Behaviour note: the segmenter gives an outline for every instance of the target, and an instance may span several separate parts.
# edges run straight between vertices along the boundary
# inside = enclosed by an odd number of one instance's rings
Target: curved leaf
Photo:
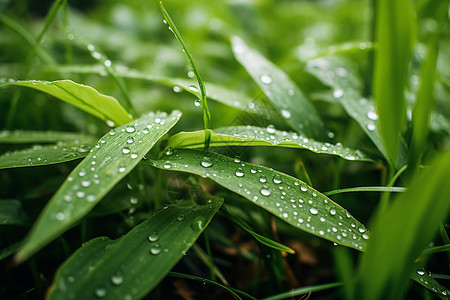
[[[39,81],[34,80],[30,81],[12,81],[0,83],[0,86],[13,85],[28,87],[41,91],[61,100],[69,103],[105,121],[108,121],[109,125],[121,125],[130,122],[132,119],[126,111],[115,98],[101,94],[93,88],[86,85],[79,84],[69,80],[62,80],[50,82],[46,81]]]
[[[97,138],[90,135],[82,134],[74,132],[52,131],[35,131],[17,130],[11,131],[5,130],[7,131],[0,131],[0,143],[8,143],[12,144],[25,143],[55,143],[63,141],[72,141],[76,143],[83,143],[94,144],[97,140]]]
[[[90,154],[74,169],[44,209],[27,237],[24,245],[17,255],[17,260],[22,261],[68,229],[87,214],[112,188],[136,166],[143,157],[160,138],[177,122],[181,115],[180,111],[175,111],[169,116],[165,113],[149,114],[126,125],[113,129],[101,138]]]
[[[301,91],[289,77],[281,70],[265,58],[258,52],[247,45],[243,40],[238,37],[232,37],[232,47],[235,57],[264,92],[270,100],[273,105],[280,113],[291,127],[298,132],[320,140],[328,140],[328,133],[322,121],[312,105],[306,98]]]
[[[56,145],[34,145],[30,148],[8,152],[0,156],[0,169],[23,167],[38,166],[54,164],[70,161],[84,157],[87,155],[92,146],[88,144],[60,143]]]
[[[273,146],[293,148],[307,149],[315,153],[320,153],[340,156],[346,160],[361,161],[368,161],[373,162],[376,160],[360,151],[345,147],[341,144],[332,144],[325,142],[319,142],[293,132],[280,131],[271,126],[265,128],[250,126],[233,126],[231,127],[225,127],[217,129],[211,132],[211,142],[210,146]],[[168,147],[177,148],[187,148],[194,149],[203,147],[203,141],[202,139],[203,131],[197,131],[193,132],[180,132],[171,137],[168,143]]]
[[[324,195],[297,179],[287,175],[262,166],[246,163],[215,153],[179,149],[167,154],[158,160],[148,160],[149,164],[162,169],[187,172],[209,178],[228,189],[240,195],[273,214],[293,226],[310,233],[342,245],[360,250],[365,250],[366,241],[369,237],[365,227],[353,217],[343,208]]]
[[[50,290],[48,299],[67,299],[71,297],[75,299],[107,298],[112,299],[141,299],[158,284],[187,251],[206,227],[223,202],[221,199],[211,199],[207,205],[171,205],[155,214],[122,237],[113,241],[105,237],[97,238],[89,242],[74,253],[61,267]]]

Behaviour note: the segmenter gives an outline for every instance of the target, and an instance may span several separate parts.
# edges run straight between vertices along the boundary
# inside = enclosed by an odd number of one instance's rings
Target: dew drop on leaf
[[[282,116],[287,119],[290,119],[291,118],[291,114],[290,111],[283,109],[281,111]]]
[[[266,197],[271,195],[271,191],[269,190],[267,186],[263,186],[260,190],[260,192],[263,196],[267,196]]]
[[[125,146],[122,151],[123,154],[129,154],[131,151],[131,149],[127,146]]]
[[[259,179],[260,182],[263,183],[267,182],[266,176],[265,175],[261,175]]]
[[[275,133],[275,131],[276,131],[274,126],[273,125],[269,125],[266,129],[268,133]]]
[[[313,207],[312,206],[309,210],[311,214],[315,215],[318,214],[318,209],[317,209]]]
[[[273,177],[273,182],[276,184],[280,184],[282,181],[281,176],[278,174]]]
[[[156,255],[160,254],[161,251],[161,247],[159,243],[156,243],[152,245],[150,249],[150,253],[154,255]]]
[[[243,168],[240,167],[236,169],[235,175],[238,177],[242,177],[244,176],[244,172]]]
[[[124,280],[124,277],[121,271],[117,271],[112,275],[110,279],[112,284],[117,286],[118,285],[122,284]]]
[[[212,166],[213,164],[213,163],[209,157],[205,156],[201,159],[200,165],[205,168],[208,168]]]
[[[159,238],[159,236],[157,232],[152,232],[148,237],[148,238],[150,242],[154,242],[158,240]]]
[[[272,82],[272,78],[270,76],[266,75],[262,75],[260,79],[262,83],[267,84],[271,84]]]
[[[100,298],[104,298],[106,296],[107,292],[105,288],[98,288],[94,290],[94,293],[96,297]]]
[[[128,125],[126,128],[126,132],[131,133],[135,132],[136,130],[136,128],[132,125]]]

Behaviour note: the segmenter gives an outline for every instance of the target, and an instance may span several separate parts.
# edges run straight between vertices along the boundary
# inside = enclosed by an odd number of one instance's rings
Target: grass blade
[[[412,50],[413,29],[414,27],[412,2],[409,0],[392,1],[388,0],[381,0],[376,2],[376,28],[375,33],[377,46],[375,52],[373,93],[379,117],[379,132],[389,158],[390,163],[395,164],[399,147],[400,136],[406,121],[406,103],[404,94],[404,90],[407,82],[409,63]]]
[[[97,140],[97,138],[90,135],[82,134],[74,132],[52,131],[34,131],[16,130],[14,131],[0,131],[0,143],[18,144],[23,143],[55,143],[65,141],[65,142],[70,141],[81,144],[83,143],[94,144]]]
[[[207,129],[211,129],[211,118],[210,113],[207,102],[206,89],[200,74],[197,69],[193,60],[192,56],[189,51],[182,37],[168,13],[160,1],[160,8],[165,20],[165,23],[168,24],[170,30],[175,36],[181,46],[186,57],[194,73],[198,83],[200,90],[201,97],[200,99],[203,106],[203,117],[205,133],[205,144],[204,146],[205,150],[208,149],[210,141],[210,134]]]
[[[447,151],[419,176],[412,181],[408,190],[400,195],[386,211],[383,215],[379,215],[375,221],[366,254],[362,257],[359,279],[359,296],[365,295],[365,299],[402,299],[408,284],[408,276],[414,271],[416,258],[421,254],[435,234],[442,220],[447,214],[450,207],[450,187],[448,183],[450,164],[450,151]]]
[[[30,148],[8,152],[0,156],[0,169],[49,165],[70,161],[84,157],[88,154],[93,144],[60,143],[55,145],[35,145]]]
[[[50,290],[48,299],[66,299],[70,295],[77,299],[87,299],[107,297],[111,299],[141,299],[159,283],[172,268],[184,255],[206,227],[223,202],[219,199],[211,199],[207,205],[171,205],[155,214],[122,237],[113,241],[105,237],[97,238],[89,242],[74,253],[61,267]]]
[[[176,149],[172,154],[163,156],[160,160],[148,160],[149,164],[162,169],[192,173],[209,178],[226,188],[240,195],[273,214],[293,226],[312,234],[339,244],[359,250],[364,250],[368,236],[365,227],[353,217],[343,208],[319,192],[297,179],[287,175],[262,166],[246,163],[216,153]]]
[[[295,84],[285,73],[265,58],[255,50],[249,47],[243,40],[238,37],[232,37],[232,48],[235,56],[238,61],[247,71],[253,79],[264,92],[270,100],[273,105],[280,113],[288,124],[296,131],[319,140],[328,140],[328,134],[322,121],[314,108]]]
[[[373,162],[377,160],[366,154],[361,151],[342,146],[342,144],[332,144],[325,142],[319,142],[293,132],[280,131],[271,126],[265,128],[249,126],[234,126],[216,129],[211,132],[211,146],[271,146],[306,149],[315,153],[319,153],[339,156],[347,160],[356,161],[366,161]],[[202,131],[197,131],[193,132],[180,132],[171,137],[167,147],[176,148],[185,148],[196,149],[202,146]]]
[[[13,85],[22,86],[35,89],[41,91],[59,99],[69,103],[105,121],[110,125],[121,125],[130,122],[132,119],[124,108],[119,103],[115,98],[101,94],[96,90],[94,88],[76,83],[70,80],[62,80],[53,82],[43,81],[16,81],[0,83],[0,86]]]
[[[29,226],[29,219],[25,213],[23,209],[22,204],[19,200],[0,200],[0,225],[12,225]]]
[[[19,262],[24,260],[75,224],[79,220],[85,216],[114,186],[132,170],[159,139],[177,122],[181,115],[180,111],[174,111],[170,116],[165,113],[150,114],[130,123],[112,130],[101,138],[90,154],[74,169],[44,209],[27,237],[23,247],[15,257]]]
[[[343,284],[338,282],[337,282],[335,283],[329,283],[320,285],[303,287],[286,292],[271,296],[261,299],[264,300],[280,300],[297,296],[310,293],[324,290],[341,286]]]

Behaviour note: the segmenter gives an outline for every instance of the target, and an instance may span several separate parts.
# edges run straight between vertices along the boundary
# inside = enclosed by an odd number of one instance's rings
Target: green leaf
[[[0,86],[13,85],[28,87],[41,91],[61,100],[69,103],[105,121],[110,125],[121,125],[130,122],[132,119],[124,108],[119,103],[115,98],[101,94],[93,88],[86,85],[82,85],[69,80],[63,80],[50,82],[46,81],[15,81],[0,83]]]
[[[61,267],[50,290],[48,299],[66,299],[70,297],[77,299],[89,299],[106,297],[110,299],[141,299],[158,284],[173,267],[184,255],[206,227],[222,204],[222,199],[210,199],[207,205],[170,205],[134,228],[124,236],[113,241],[105,237],[97,238],[89,242],[75,252]]]
[[[289,298],[293,298],[297,296],[309,294],[310,293],[324,290],[341,286],[343,284],[339,282],[334,282],[336,283],[330,283],[312,286],[309,286],[296,289],[286,292],[271,296],[261,299],[264,300],[280,300]]]
[[[334,145],[326,142],[319,142],[307,137],[298,134],[294,132],[289,132],[277,130],[272,126],[265,128],[249,126],[234,126],[216,129],[211,132],[211,146],[273,146],[306,149],[316,153],[320,153],[339,156],[347,160],[358,161],[368,161],[373,162],[377,160],[365,154],[361,151],[342,146],[340,143]],[[168,147],[175,148],[188,148],[192,149],[201,148],[203,144],[202,137],[204,131],[197,131],[193,132],[180,132],[171,137],[168,143]]]
[[[293,129],[299,133],[303,133],[307,136],[322,140],[328,140],[328,133],[322,121],[314,108],[295,84],[283,71],[269,61],[258,52],[247,45],[243,40],[238,37],[232,37],[232,47],[235,57],[269,98],[274,107],[278,110],[287,123]]]
[[[450,208],[450,185],[448,185],[448,179],[450,175],[450,151],[446,151],[439,159],[411,182],[407,191],[396,198],[392,205],[383,214],[376,217],[367,250],[361,261],[359,278],[360,296],[364,295],[366,299],[402,299],[408,284],[408,276],[416,269],[415,261],[433,238],[441,222],[447,214]]]
[[[29,226],[29,220],[27,216],[23,210],[22,203],[17,200],[0,200],[0,225],[12,225]]]
[[[353,217],[343,208],[316,190],[308,186],[303,182],[290,176],[262,166],[246,163],[215,153],[179,149],[167,154],[158,160],[149,160],[148,164],[162,169],[192,173],[209,178],[226,188],[240,195],[273,214],[293,226],[320,237],[345,246],[364,251],[368,237],[365,227]]]
[[[90,135],[87,135],[74,132],[52,131],[29,131],[21,130],[9,131],[0,131],[0,143],[8,143],[12,144],[27,143],[55,143],[63,141],[70,141],[82,144],[82,143],[93,144],[97,141],[97,138]]]
[[[112,188],[136,166],[143,157],[162,136],[177,122],[181,115],[180,111],[174,111],[170,116],[165,113],[149,114],[126,125],[113,129],[101,138],[90,154],[74,169],[44,209],[27,237],[24,245],[17,255],[18,262],[24,260],[75,224],[79,220],[85,216]]]
[[[401,133],[405,125],[406,117],[406,103],[404,93],[407,82],[409,63],[412,51],[413,29],[415,25],[414,18],[413,5],[410,0],[400,0],[396,1],[386,0],[378,0],[375,9],[376,42],[377,46],[375,50],[373,93],[379,117],[379,133],[382,138],[385,148],[391,163],[396,163],[399,143]]]
[[[425,270],[421,268],[420,268],[413,272],[413,274],[409,277],[421,285],[432,291],[439,297],[442,299],[448,299],[450,294],[450,290],[449,290],[437,282],[434,278],[430,276],[430,273]]]
[[[34,145],[30,148],[8,152],[0,156],[0,169],[23,167],[40,166],[61,163],[85,157],[89,152],[92,146],[88,144],[60,143],[53,145]]]

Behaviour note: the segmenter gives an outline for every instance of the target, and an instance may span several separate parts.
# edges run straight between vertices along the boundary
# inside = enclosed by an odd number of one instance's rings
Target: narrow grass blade
[[[412,279],[435,294],[437,296],[442,299],[449,299],[450,291],[450,290],[440,284],[432,277],[430,275],[426,270],[420,268],[413,272],[413,274],[409,277]]]
[[[27,237],[23,247],[15,257],[19,262],[24,260],[75,224],[79,220],[85,216],[110,190],[136,166],[143,157],[162,136],[177,122],[181,115],[178,110],[169,115],[165,113],[152,113],[130,123],[112,130],[101,138],[90,154],[74,169],[44,209]]]
[[[69,80],[62,80],[53,82],[43,81],[13,81],[0,83],[0,87],[2,86],[11,85],[22,86],[38,90],[48,94],[61,100],[69,103],[105,121],[110,125],[121,125],[130,122],[132,119],[124,108],[119,103],[116,99],[110,96],[103,95],[93,88],[88,86],[79,84]]]
[[[17,242],[1,250],[0,251],[0,261],[1,261],[15,253],[19,248],[21,243]]]
[[[203,106],[203,117],[205,133],[205,150],[209,148],[210,137],[209,132],[210,131],[206,130],[211,128],[211,119],[210,112],[208,106],[205,86],[201,76],[196,67],[193,59],[182,37],[164,6],[160,1],[160,8],[165,20],[164,23],[168,25],[170,30],[175,36],[181,47],[194,73],[198,83],[200,89],[200,93],[201,97],[200,99]]]
[[[319,192],[297,179],[287,175],[265,167],[243,162],[215,153],[179,149],[167,154],[158,160],[148,160],[149,164],[162,169],[192,173],[209,178],[226,188],[240,195],[273,214],[293,226],[320,237],[342,245],[360,250],[365,250],[366,241],[369,237],[365,227],[353,217],[343,208]]]
[[[338,287],[342,285],[342,283],[337,282],[335,283],[329,283],[320,285],[303,287],[286,292],[271,296],[261,299],[264,300],[280,300],[288,298],[290,298],[302,295],[311,293],[328,289]]]
[[[22,205],[20,201],[16,200],[0,200],[0,225],[12,225],[29,226],[29,219],[25,213],[24,213]]]
[[[450,207],[450,187],[448,183],[450,164],[450,150],[442,155],[428,168],[412,181],[407,191],[399,196],[387,210],[384,214],[376,217],[366,254],[362,257],[359,279],[359,293],[356,298],[362,296],[366,299],[402,299],[408,284],[408,277],[416,267],[414,263],[434,236],[441,222],[448,212]]]
[[[402,192],[406,191],[406,187],[398,187],[372,186],[362,186],[364,187],[359,187],[349,188],[339,189],[323,193],[324,195],[329,196],[341,193],[356,192]]]
[[[113,241],[105,237],[97,238],[89,242],[75,252],[61,267],[57,274],[54,282],[50,289],[48,299],[65,299],[72,296],[77,299],[89,299],[106,297],[110,299],[141,299],[156,286],[183,256],[207,226],[214,215],[223,203],[221,199],[211,199],[207,205],[170,205],[134,228],[124,236]]]
[[[30,148],[8,152],[0,156],[0,169],[49,165],[66,162],[81,158],[87,156],[93,144],[58,143],[54,145],[34,145]]]
[[[235,57],[269,98],[274,107],[279,111],[281,115],[292,128],[299,133],[303,133],[308,136],[320,140],[328,140],[328,133],[322,121],[314,108],[295,84],[286,74],[255,50],[251,48],[239,37],[232,37],[232,47]]]
[[[211,132],[211,146],[271,146],[306,149],[315,153],[319,153],[339,156],[347,160],[356,161],[364,161],[373,162],[377,160],[361,151],[345,147],[341,143],[334,144],[323,142],[319,142],[307,137],[298,134],[294,132],[279,131],[272,126],[265,128],[249,126],[234,126],[216,129]],[[175,148],[185,148],[196,149],[202,146],[202,131],[196,131],[194,132],[180,132],[169,139],[168,147]]]
[[[379,124],[378,117],[373,102],[369,99],[364,98],[360,93],[361,85],[358,78],[354,75],[356,72],[345,64],[345,62],[334,57],[326,57],[309,60],[306,65],[305,70],[315,76],[324,84],[332,88],[333,97],[345,110],[350,117],[356,121],[382,154],[387,158],[387,154],[380,136],[377,130]]]
[[[52,131],[34,131],[16,130],[14,131],[0,131],[0,143],[18,144],[23,143],[54,143],[71,141],[75,143],[84,144],[82,143],[93,144],[97,141],[97,138],[90,135],[82,134],[74,132]]]
[[[379,132],[390,161],[395,165],[399,146],[400,135],[405,125],[406,117],[406,103],[404,93],[407,81],[409,63],[412,51],[413,30],[414,26],[413,17],[413,3],[409,0],[400,0],[396,1],[384,0],[380,0],[376,2],[376,47],[375,52],[373,93],[379,117]]]

